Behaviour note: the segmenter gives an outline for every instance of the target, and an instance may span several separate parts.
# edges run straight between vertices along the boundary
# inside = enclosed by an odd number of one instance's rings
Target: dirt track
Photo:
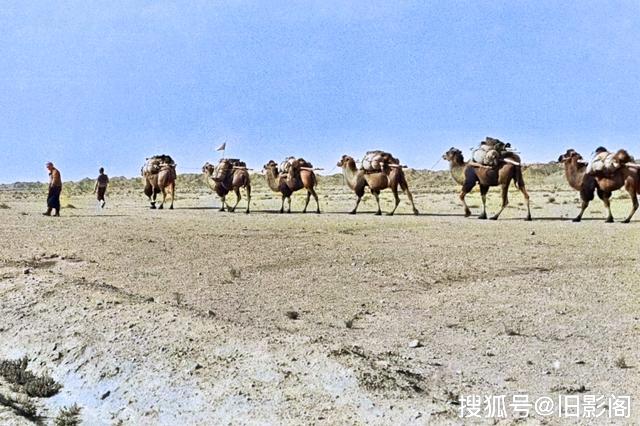
[[[43,411],[78,401],[83,408],[83,418],[90,422],[173,423],[358,423],[458,423],[458,396],[525,393],[535,396],[573,393],[640,395],[640,325],[638,271],[640,223],[604,225],[600,219],[577,224],[559,220],[521,221],[522,208],[508,210],[499,222],[464,219],[453,195],[418,195],[419,208],[432,215],[383,217],[339,214],[278,215],[258,211],[278,203],[261,201],[253,215],[220,213],[203,207],[211,205],[211,197],[178,201],[176,211],[148,211],[137,198],[113,203],[103,215],[96,215],[89,198],[74,201],[78,209],[67,209],[59,219],[40,217],[41,202],[5,200],[10,209],[0,210],[3,244],[0,254],[0,356],[30,355],[34,368],[46,369],[65,386],[59,395],[43,403]],[[555,216],[559,210],[572,215],[577,207],[569,203],[532,211],[537,218]],[[0,409],[0,420],[21,421]],[[640,406],[634,407],[633,417],[640,421]],[[618,368],[622,356],[631,368]],[[422,347],[408,347],[417,338]]]

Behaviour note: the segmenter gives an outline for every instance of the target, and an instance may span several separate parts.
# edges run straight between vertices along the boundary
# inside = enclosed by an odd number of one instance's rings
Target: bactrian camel
[[[317,208],[316,212],[320,214],[319,200],[315,190],[317,183],[317,179],[313,169],[305,167],[299,167],[295,165],[289,169],[286,175],[280,173],[276,161],[270,160],[263,168],[268,185],[272,191],[280,193],[282,197],[282,201],[280,213],[284,212],[284,204],[286,199],[288,203],[286,213],[291,213],[291,195],[295,192],[304,188],[307,192],[306,200],[303,212],[305,214],[312,195],[315,200]]]
[[[226,208],[230,212],[234,212],[241,199],[240,189],[244,188],[247,199],[247,204],[246,213],[250,213],[251,191],[250,175],[245,163],[239,161],[234,159],[223,159],[215,166],[207,162],[202,168],[205,180],[208,185],[221,199],[221,206],[220,211],[224,212]],[[236,196],[236,201],[233,206],[229,206],[226,201],[226,197],[232,190]]]
[[[503,161],[495,168],[473,166],[466,163],[460,150],[452,147],[443,155],[443,159],[449,161],[451,174],[455,181],[460,184],[462,188],[459,196],[464,206],[464,213],[466,217],[470,216],[471,212],[465,200],[465,196],[479,183],[483,208],[479,218],[487,219],[486,206],[486,195],[491,186],[500,186],[502,191],[502,207],[491,219],[496,221],[508,204],[508,192],[510,184],[513,180],[515,185],[522,193],[526,202],[527,214],[525,220],[531,220],[529,197],[522,174],[522,168],[519,156],[513,153],[504,154],[508,161]]]
[[[144,180],[144,193],[149,198],[151,210],[156,208],[156,198],[157,194],[162,193],[162,200],[157,208],[162,210],[168,194],[170,194],[171,202],[169,209],[173,209],[173,204],[175,197],[176,165],[169,155],[159,155],[147,159],[146,165],[140,170]]]
[[[409,189],[403,169],[399,165],[391,167],[387,171],[383,171],[368,173],[358,169],[354,159],[347,155],[343,155],[337,165],[342,168],[343,173],[346,182],[350,189],[354,191],[357,197],[356,205],[349,214],[356,214],[357,209],[364,194],[366,187],[369,187],[370,191],[373,195],[377,204],[377,210],[376,215],[382,215],[380,204],[379,195],[382,190],[389,188],[393,192],[395,203],[393,210],[387,214],[393,215],[397,208],[400,202],[398,191],[398,186],[406,194],[411,204],[414,215],[419,213],[414,203],[412,195]]]
[[[590,202],[594,197],[594,190],[602,200],[607,210],[606,223],[614,222],[610,204],[610,199],[613,192],[624,187],[630,196],[632,203],[632,208],[628,216],[622,222],[628,224],[638,208],[638,194],[640,194],[640,172],[638,168],[626,165],[632,160],[626,150],[620,150],[617,154],[621,159],[621,167],[610,173],[596,173],[592,175],[586,173],[587,162],[583,160],[582,156],[573,149],[569,149],[566,153],[559,157],[558,161],[564,164],[566,178],[570,186],[580,192],[582,203],[581,210],[578,216],[572,220],[577,222],[581,220],[583,214]]]

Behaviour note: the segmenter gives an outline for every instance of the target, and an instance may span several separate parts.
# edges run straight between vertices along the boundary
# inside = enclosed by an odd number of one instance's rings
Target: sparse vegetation
[[[25,393],[32,397],[49,397],[58,393],[62,386],[49,376],[45,374],[41,376],[36,375],[27,369],[28,365],[28,358],[24,357],[17,360],[4,360],[0,362],[0,375],[11,384],[15,386],[18,391]]]
[[[10,408],[17,414],[28,419],[32,421],[37,421],[37,409],[35,405],[29,398],[22,396],[13,396],[7,395],[0,393],[0,405]]]
[[[82,409],[76,404],[71,405],[73,406],[67,407],[63,407],[59,412],[54,421],[54,426],[75,426],[81,424],[80,414]]]

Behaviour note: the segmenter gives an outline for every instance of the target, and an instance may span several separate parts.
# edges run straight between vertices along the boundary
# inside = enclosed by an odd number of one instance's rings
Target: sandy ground
[[[87,424],[460,424],[458,399],[470,394],[552,396],[563,394],[630,395],[635,398],[631,421],[640,422],[640,356],[639,217],[629,225],[602,223],[602,203],[596,202],[580,225],[559,218],[576,215],[575,192],[556,194],[558,201],[550,203],[548,194],[532,193],[534,222],[525,222],[519,195],[512,194],[513,205],[498,222],[464,218],[454,194],[415,191],[421,216],[412,216],[405,201],[395,217],[373,217],[371,199],[363,205],[363,215],[345,215],[353,200],[343,189],[330,198],[321,195],[323,214],[272,214],[280,203],[269,194],[256,196],[253,214],[217,212],[213,196],[182,196],[173,211],[149,211],[141,198],[113,198],[105,211],[98,213],[90,197],[76,197],[60,219],[41,217],[42,201],[2,194],[0,268],[0,357],[30,356],[32,369],[48,371],[65,386],[58,396],[38,402],[44,416],[51,418],[59,407],[77,402]],[[510,418],[500,423],[561,424],[564,419],[533,417],[521,422]],[[22,424],[26,421],[0,408],[0,422]],[[618,220],[627,212],[629,200],[614,200]],[[300,210],[299,194],[293,209]],[[491,210],[498,196],[493,191]],[[478,195],[469,200],[477,207]],[[622,358],[630,368],[620,368]]]

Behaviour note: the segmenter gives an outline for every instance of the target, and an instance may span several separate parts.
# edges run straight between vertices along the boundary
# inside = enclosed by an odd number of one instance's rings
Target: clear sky
[[[249,1],[4,1],[0,5],[0,182],[46,179],[44,161],[55,161],[66,180],[96,175],[100,165],[112,176],[136,176],[146,155],[169,153],[177,160],[179,172],[197,172],[204,161],[219,158],[213,148],[227,140],[227,155],[242,158],[255,168],[288,155],[302,156],[330,171],[343,152],[359,157],[367,150],[379,148],[391,151],[410,167],[430,168],[451,145],[466,150],[488,135],[507,140],[520,150],[526,162],[551,161],[569,146],[589,154],[596,146],[625,147],[640,157],[640,1],[497,1],[354,1],[323,0]]]

